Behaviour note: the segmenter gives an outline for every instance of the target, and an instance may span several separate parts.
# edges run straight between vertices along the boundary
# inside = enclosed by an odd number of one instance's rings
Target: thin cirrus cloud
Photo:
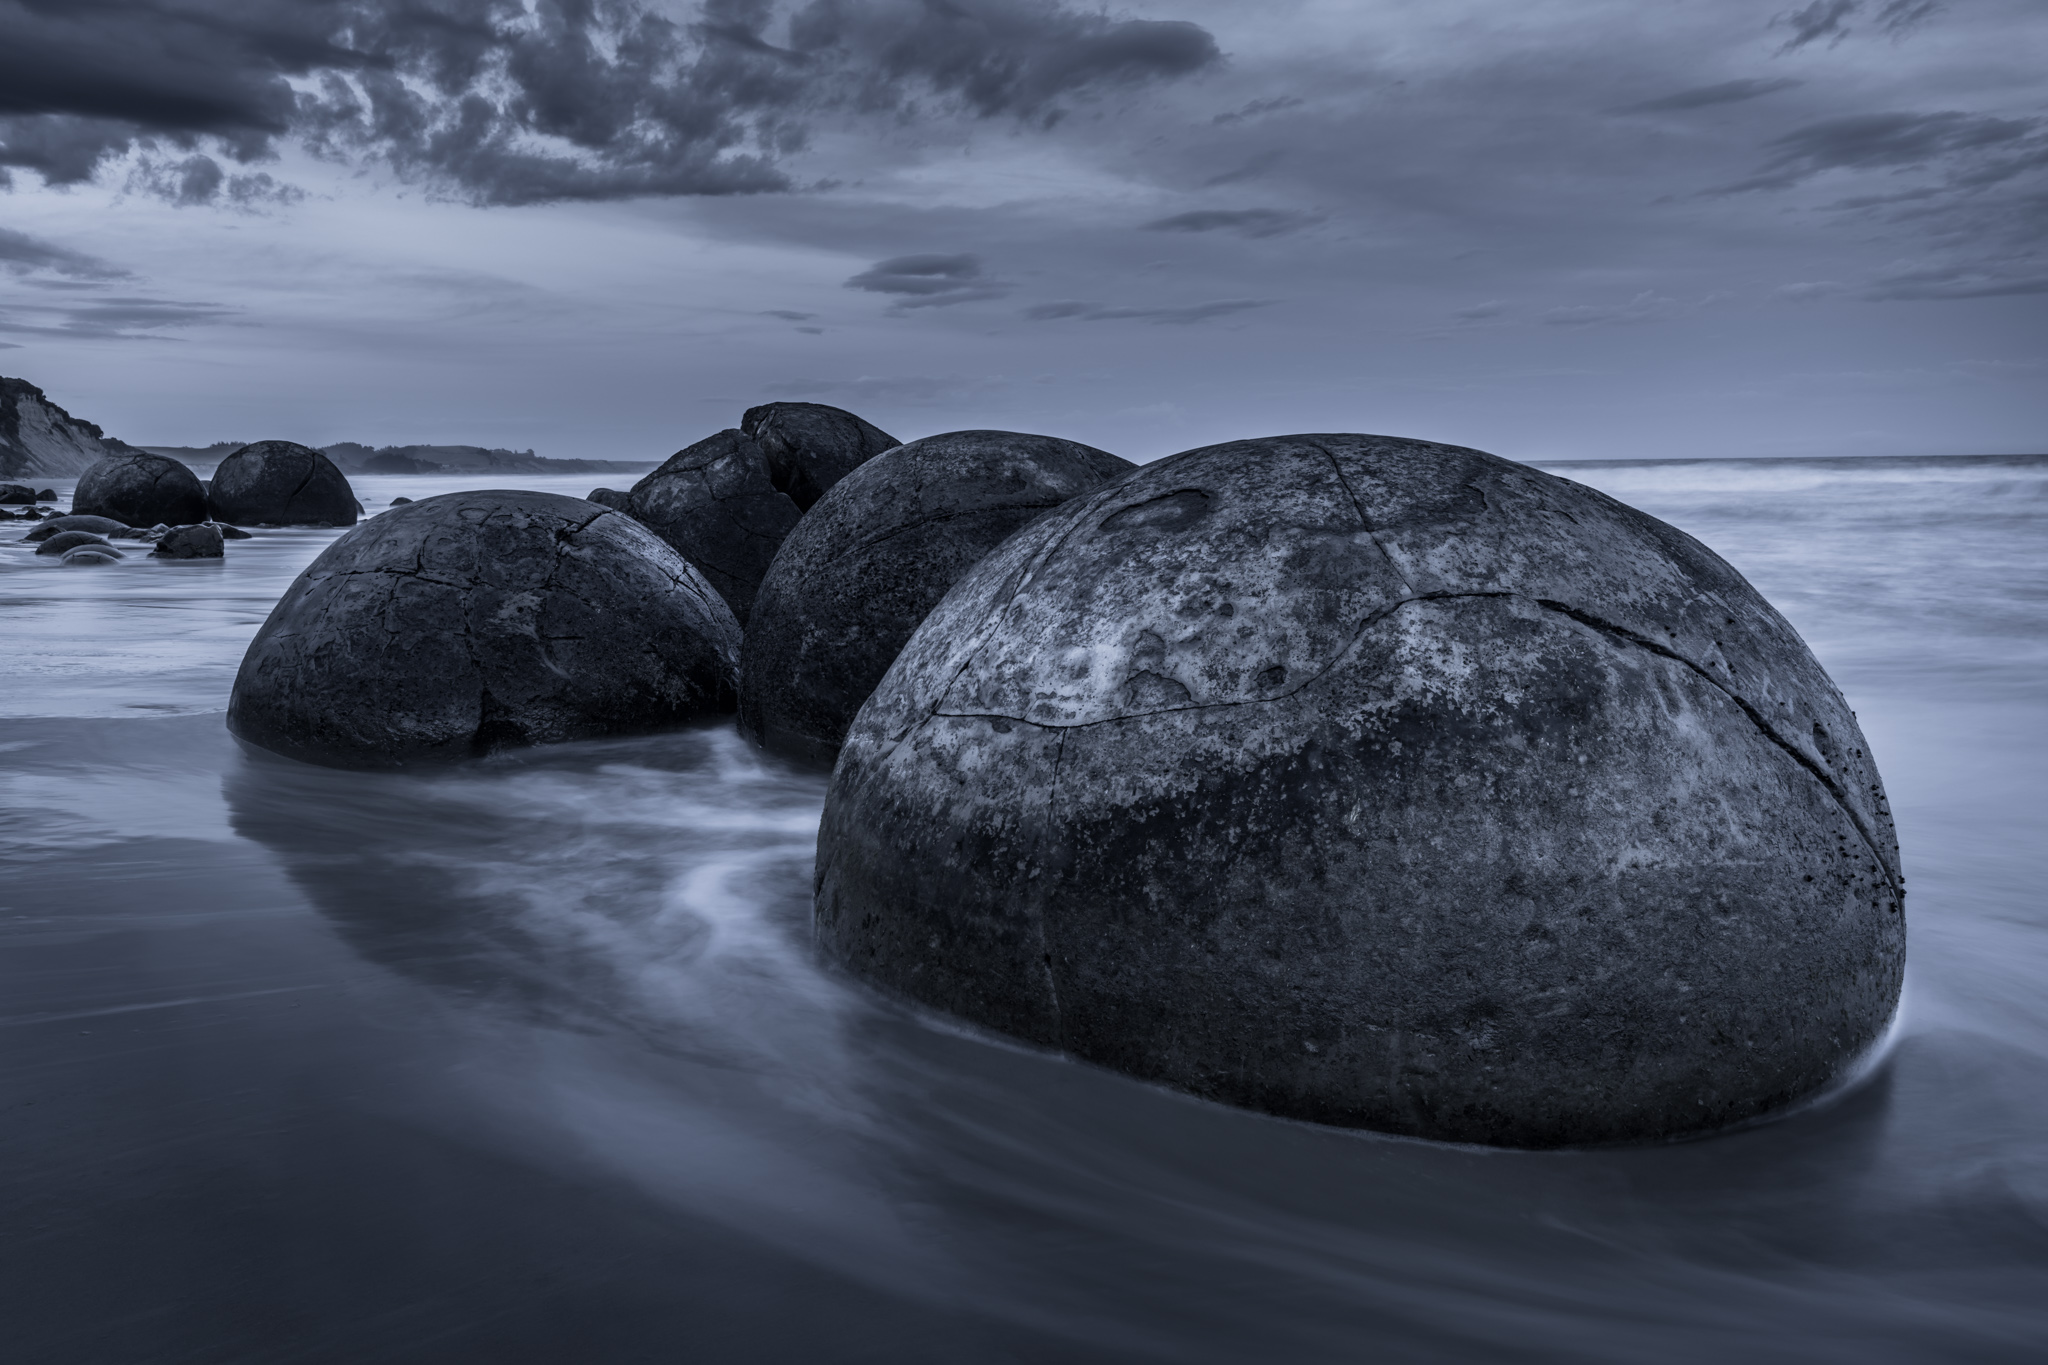
[[[1194,210],[1150,221],[1140,225],[1144,230],[1192,233],[1223,231],[1247,238],[1266,238],[1292,232],[1320,221],[1319,215],[1261,208],[1240,210]]]
[[[1851,20],[1867,10],[1863,0],[1812,0],[1809,4],[1780,16],[1774,23],[1792,29],[1792,34],[1779,50],[1781,54],[1794,51],[1826,38],[1831,45],[1840,43],[1854,32]],[[1924,24],[1945,7],[1939,0],[1887,0],[1872,16],[1877,31],[1893,38],[1901,37]]]
[[[1678,112],[1748,101],[1802,85],[1804,81],[1794,78],[1745,78],[1689,89],[1659,98],[1620,107],[1614,112],[1627,113]]]
[[[971,254],[926,253],[901,256],[884,260],[843,282],[847,288],[895,296],[892,311],[943,306],[1001,297],[1010,292],[1008,284],[983,278],[980,259]]]
[[[1708,193],[1723,195],[1789,188],[1833,170],[1890,170],[1937,165],[1952,177],[1987,184],[2048,167],[2048,143],[2039,134],[2043,120],[1942,111],[1929,113],[1893,112],[1857,115],[1818,122],[1779,137],[1769,144],[1771,155],[1755,175]]]
[[[0,0],[0,188],[11,170],[32,172],[50,185],[81,184],[124,156],[142,162],[133,186],[180,204],[288,199],[292,187],[222,166],[262,161],[292,141],[344,161],[382,165],[402,178],[485,206],[665,195],[736,195],[792,188],[781,161],[806,146],[812,124],[830,110],[915,118],[933,112],[1056,122],[1073,100],[1211,68],[1222,56],[1209,32],[1187,21],[1126,19],[1032,0],[969,0],[941,5],[902,0],[706,0],[697,23],[675,20],[654,0],[527,4],[520,0],[342,0],[314,5],[252,6],[244,0],[112,0],[69,6]]]
[[[1034,321],[1059,321],[1063,320],[1104,321],[1131,320],[1162,324],[1191,325],[1268,306],[1276,301],[1267,299],[1226,299],[1185,306],[1163,307],[1110,306],[1083,301],[1059,301],[1034,306],[1024,310],[1024,317]]]

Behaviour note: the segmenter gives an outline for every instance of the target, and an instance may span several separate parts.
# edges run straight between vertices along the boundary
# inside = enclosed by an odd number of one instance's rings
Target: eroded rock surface
[[[837,766],[820,833],[816,912],[821,946],[877,985],[1004,1032],[1207,1097],[1299,1118],[1460,1141],[1529,1146],[1641,1140],[1710,1129],[1764,1112],[1825,1085],[1878,1039],[1896,1007],[1904,960],[1903,885],[1886,797],[1853,714],[1791,627],[1728,565],[1684,533],[1582,486],[1472,450],[1390,438],[1330,434],[1227,443],[1162,460],[1043,516],[970,571],[926,619],[858,717]]]
[[[198,479],[188,467],[171,458],[140,451],[130,451],[106,456],[90,466],[80,478],[72,499],[71,514],[101,516],[132,526],[196,524],[208,518],[207,497]]]
[[[740,725],[745,734],[777,752],[825,764],[832,762],[855,715],[918,625],[957,579],[1010,535],[1050,509],[1136,467],[1114,455],[1061,438],[979,429],[931,436],[886,451],[848,474],[806,514],[781,547],[759,590],[742,650]]]
[[[757,443],[765,456],[771,482],[794,502],[800,511],[807,511],[838,482],[873,457],[900,444],[897,439],[849,411],[826,405],[800,402],[778,402],[749,408],[743,415],[740,429]]]
[[[386,512],[339,538],[291,585],[253,641],[236,679],[227,724],[243,740],[287,756],[338,767],[395,767],[480,755],[498,747],[649,731],[732,710],[739,632],[730,612],[701,576],[636,520],[584,501],[545,493],[494,490],[441,495]]]
[[[214,515],[226,522],[258,525],[343,527],[355,525],[361,510],[346,476],[323,452],[291,442],[271,440],[249,444],[227,456],[215,470],[208,497]]]

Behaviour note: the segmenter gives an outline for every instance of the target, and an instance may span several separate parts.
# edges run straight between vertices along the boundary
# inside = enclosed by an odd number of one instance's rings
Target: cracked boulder
[[[288,757],[343,768],[399,767],[479,756],[497,748],[650,731],[732,711],[740,630],[726,606],[698,573],[633,518],[582,500],[552,494],[493,490],[446,494],[387,511],[339,538],[291,585],[254,639],[236,677],[227,720],[239,739]]]
[[[803,512],[770,478],[766,455],[749,435],[730,428],[682,450],[634,485],[628,496],[628,511],[699,570],[724,599],[741,625],[745,625],[760,583],[781,544]]]
[[[966,574],[922,624],[852,726],[820,828],[815,927],[823,949],[875,985],[998,1031],[1200,1096],[1295,1118],[1461,1142],[1537,1147],[1647,1140],[1709,1130],[1770,1111],[1841,1078],[1880,1038],[1898,1002],[1906,944],[1898,850],[1884,791],[1853,713],[1791,626],[1725,562],[1682,532],[1578,484],[1472,450],[1384,437],[1331,434],[1235,442],[1163,459],[1039,518]]]
[[[740,429],[757,443],[764,455],[771,482],[791,499],[800,511],[807,511],[833,486],[871,458],[900,444],[897,439],[849,411],[826,405],[801,402],[778,402],[749,408],[743,415]]]
[[[1054,507],[1136,467],[1129,462],[1091,447],[1053,437],[974,429],[928,437],[889,450],[850,473],[808,512],[782,545],[758,591],[742,649],[740,727],[755,742],[792,757],[831,764],[855,715],[919,624],[952,584],[1011,534]]]
[[[208,519],[207,495],[191,469],[174,459],[140,451],[129,451],[107,455],[93,463],[80,478],[73,495],[71,514],[105,517],[129,526],[194,524]]]
[[[346,476],[324,453],[292,442],[271,440],[246,445],[221,461],[211,481],[209,499],[214,516],[226,522],[256,525],[350,527],[358,521],[359,507]]]

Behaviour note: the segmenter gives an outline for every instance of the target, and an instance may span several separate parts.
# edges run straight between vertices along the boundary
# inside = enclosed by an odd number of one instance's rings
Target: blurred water
[[[1788,613],[1857,705],[1889,786],[1906,850],[1913,965],[1897,1043],[1873,1078],[1828,1104],[1743,1131],[1675,1146],[1591,1153],[1494,1153],[1320,1130],[1214,1107],[907,1015],[815,965],[808,947],[809,868],[822,779],[760,759],[724,728],[527,752],[433,776],[335,773],[240,753],[219,723],[240,651],[285,584],[335,533],[267,531],[222,561],[59,569],[0,531],[0,1218],[0,1301],[13,1358],[38,1362],[715,1361],[1927,1361],[2040,1359],[2048,1324],[2048,845],[2039,828],[2048,803],[2048,460],[1558,466],[1707,540]],[[493,479],[359,478],[368,507]],[[588,481],[546,477],[527,485],[580,495]]]

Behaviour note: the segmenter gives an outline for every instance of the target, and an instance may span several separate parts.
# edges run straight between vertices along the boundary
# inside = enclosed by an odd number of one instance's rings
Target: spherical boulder
[[[750,408],[743,414],[740,429],[757,443],[765,455],[771,482],[790,497],[800,511],[808,511],[831,487],[869,459],[900,444],[897,439],[849,411],[826,405],[800,402],[777,402]]]
[[[957,579],[1015,531],[1047,511],[1136,467],[1112,454],[1056,437],[975,429],[932,436],[890,449],[851,472],[811,509],[783,543],[759,589],[742,647],[740,721],[742,732],[779,754],[830,764],[853,718],[918,625]]]
[[[815,923],[822,948],[874,984],[997,1030],[1206,1097],[1302,1119],[1464,1142],[1536,1147],[1645,1140],[1708,1130],[1769,1111],[1841,1077],[1882,1035],[1899,999],[1905,940],[1897,843],[1881,783],[1853,713],[1791,626],[1727,564],[1684,533],[1578,484],[1472,450],[1384,437],[1321,435],[1234,442],[1161,460],[1041,517],[972,569],[925,620],[857,718],[836,768],[820,831]]]
[[[44,521],[26,534],[25,539],[31,542],[39,542],[65,531],[85,531],[101,536],[107,536],[129,529],[124,523],[104,517],[74,515],[54,517]]]
[[[42,540],[35,553],[40,556],[61,556],[73,549],[89,546],[96,546],[113,549],[107,540],[102,536],[86,530],[64,530]]]
[[[802,514],[794,502],[770,481],[765,454],[745,432],[730,428],[683,449],[632,487],[627,510],[700,571],[722,596],[742,626],[746,622],[761,579],[780,544]]]
[[[605,487],[601,487],[592,490],[587,496],[588,501],[616,510],[630,512],[631,508],[630,493]]]
[[[210,523],[172,528],[156,541],[153,557],[182,560],[203,559],[220,559],[224,557],[224,536],[221,528]]]
[[[282,526],[354,526],[360,509],[346,477],[323,452],[288,441],[268,440],[247,445],[227,456],[214,471],[209,499],[213,515],[227,522]]]
[[[35,495],[37,501],[41,503],[54,503],[59,496],[54,489],[43,489],[37,491]]]
[[[649,731],[732,710],[739,631],[729,611],[701,576],[636,520],[581,500],[546,493],[494,490],[439,495],[382,513],[339,538],[292,584],[255,637],[237,674],[227,725],[241,740],[286,756],[336,767],[400,767],[479,755],[500,747]]]
[[[133,526],[194,524],[208,517],[206,495],[193,471],[174,459],[140,451],[129,451],[108,455],[94,462],[80,478],[72,499],[72,514],[102,516]]]

